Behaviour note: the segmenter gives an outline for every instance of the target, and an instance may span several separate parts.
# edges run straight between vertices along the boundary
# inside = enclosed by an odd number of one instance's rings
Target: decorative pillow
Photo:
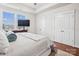
[[[9,34],[7,37],[9,42],[11,42],[16,41],[17,37],[16,35],[12,33],[13,34]]]
[[[7,40],[6,32],[4,30],[0,30],[0,54],[7,53],[9,45],[8,38]]]

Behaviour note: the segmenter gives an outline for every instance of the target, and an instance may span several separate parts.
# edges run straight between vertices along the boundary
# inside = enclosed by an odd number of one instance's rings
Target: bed
[[[50,46],[49,39],[47,37],[36,34],[30,33],[16,33],[17,37],[17,40],[11,43],[10,44],[9,49],[8,47],[8,52],[4,55],[7,56],[45,56],[49,55],[51,51]]]

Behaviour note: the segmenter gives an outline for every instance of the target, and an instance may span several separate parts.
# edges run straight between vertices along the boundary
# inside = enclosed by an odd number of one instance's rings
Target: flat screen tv
[[[18,20],[18,26],[30,26],[30,20]]]

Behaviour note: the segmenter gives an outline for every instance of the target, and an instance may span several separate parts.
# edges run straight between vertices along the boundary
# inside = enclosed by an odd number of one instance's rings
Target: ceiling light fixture
[[[37,5],[37,3],[34,3],[34,5]]]

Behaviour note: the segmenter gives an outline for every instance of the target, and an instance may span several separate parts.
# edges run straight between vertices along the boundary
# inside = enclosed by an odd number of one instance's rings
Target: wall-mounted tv
[[[30,26],[30,20],[18,20],[18,26]]]

